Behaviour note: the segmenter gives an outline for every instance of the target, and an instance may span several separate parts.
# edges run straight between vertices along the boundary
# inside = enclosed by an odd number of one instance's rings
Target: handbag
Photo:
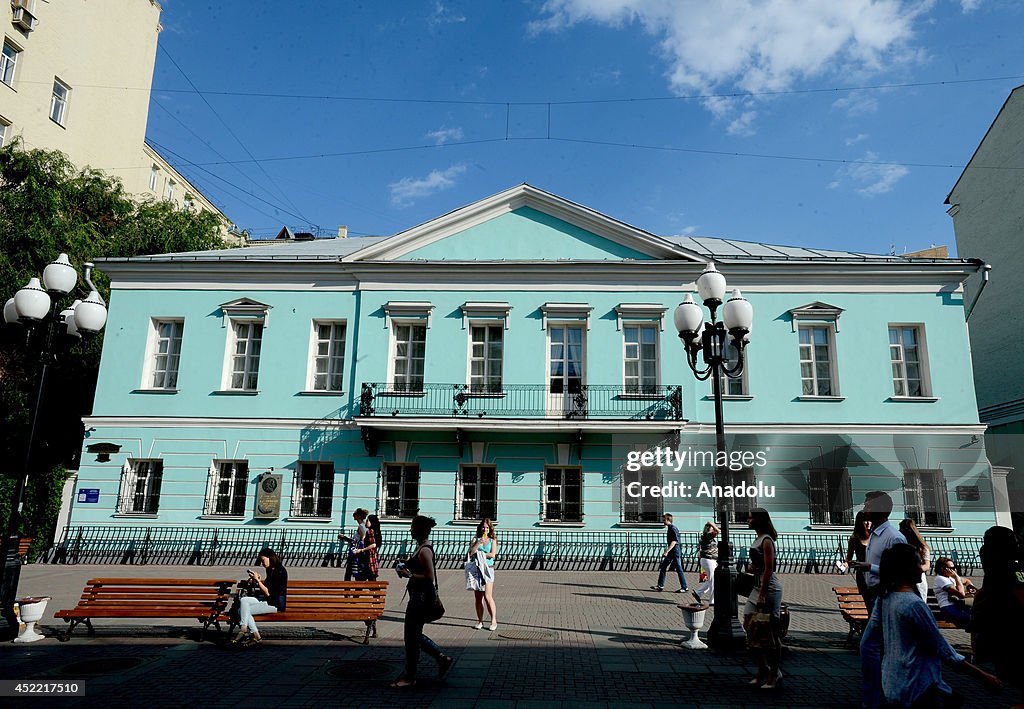
[[[777,642],[773,627],[773,620],[772,615],[759,607],[752,617],[747,629],[747,637],[748,647],[755,649],[772,650],[776,648]]]
[[[465,571],[466,590],[477,591],[485,591],[485,586],[480,569],[475,560],[471,559],[466,561],[464,565]]]
[[[744,572],[737,573],[734,585],[734,589],[737,595],[747,597],[752,593],[755,585],[755,578],[753,574]]]

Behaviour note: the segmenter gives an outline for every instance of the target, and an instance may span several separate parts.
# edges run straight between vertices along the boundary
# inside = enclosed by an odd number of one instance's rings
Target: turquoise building
[[[749,506],[767,506],[782,532],[810,534],[847,531],[868,490],[889,489],[897,505],[894,517],[910,516],[930,535],[977,535],[996,521],[993,484],[975,398],[961,287],[981,263],[959,259],[917,259],[692,237],[660,237],[524,183],[393,236],[321,240],[210,252],[100,260],[113,285],[95,403],[76,486],[65,511],[70,538],[93,529],[175,530],[169,545],[243,529],[266,538],[334,539],[358,506],[374,510],[395,533],[417,512],[466,538],[480,517],[495,518],[502,532],[569,530],[614,544],[631,530],[658,529],[661,513],[671,511],[682,529],[695,530],[714,515],[712,498],[695,493],[713,480],[714,417],[710,383],[694,379],[673,324],[673,311],[710,261],[753,303],[754,319],[744,376],[724,383],[731,484],[754,488],[759,496],[729,498],[733,520],[744,524]],[[632,496],[630,490],[663,486],[676,494]],[[652,457],[656,448],[678,454],[669,465]]]

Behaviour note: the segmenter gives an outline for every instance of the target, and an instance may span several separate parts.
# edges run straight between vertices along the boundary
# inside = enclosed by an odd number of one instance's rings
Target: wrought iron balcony
[[[359,417],[387,417],[410,416],[467,418],[542,418],[584,420],[652,420],[683,421],[681,385],[629,388],[622,385],[604,385],[582,384],[559,393],[542,384],[506,384],[498,391],[475,389],[466,384],[395,383],[363,382],[361,391]]]

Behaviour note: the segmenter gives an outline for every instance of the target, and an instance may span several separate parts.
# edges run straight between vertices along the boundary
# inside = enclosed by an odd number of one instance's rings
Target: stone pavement
[[[783,658],[784,681],[776,692],[748,688],[754,665],[744,652],[732,658],[678,647],[685,634],[677,605],[685,596],[646,590],[655,579],[651,573],[595,572],[497,572],[498,631],[475,631],[472,593],[465,591],[462,571],[441,571],[441,594],[449,613],[426,632],[458,661],[444,683],[434,680],[436,665],[426,656],[421,661],[419,688],[399,691],[386,686],[402,669],[403,585],[389,569],[382,578],[392,582],[385,615],[379,623],[380,638],[363,647],[351,638],[362,636],[362,623],[332,623],[316,628],[300,624],[265,624],[263,647],[234,652],[210,639],[199,643],[195,626],[168,620],[99,619],[92,638],[80,627],[66,644],[51,638],[29,645],[9,645],[3,648],[0,679],[46,681],[85,680],[85,698],[23,699],[19,703],[36,707],[209,706],[309,707],[332,706],[441,706],[449,709],[478,705],[489,708],[653,706],[732,707],[828,707],[836,709],[859,707],[859,656],[845,641],[847,628],[835,608],[832,585],[851,585],[850,577],[822,575],[784,575],[785,599],[792,611],[792,623]],[[130,566],[31,566],[23,567],[21,595],[52,595],[41,630],[52,636],[65,627],[51,615],[56,610],[73,606],[87,579],[98,577],[243,577],[244,570],[234,567]],[[977,707],[1004,707],[1024,700],[1018,691],[990,694],[968,676],[950,669],[944,675]],[[340,569],[291,568],[294,578],[338,579]],[[967,635],[958,630],[947,635],[960,647],[967,645]]]

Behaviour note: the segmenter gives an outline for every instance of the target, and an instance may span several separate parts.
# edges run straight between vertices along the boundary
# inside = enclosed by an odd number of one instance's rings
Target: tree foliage
[[[0,148],[0,303],[5,302],[32,277],[41,276],[44,267],[64,251],[81,274],[83,262],[103,257],[120,257],[224,248],[219,215],[179,209],[167,201],[140,201],[127,194],[119,180],[94,169],[79,170],[59,151],[25,150],[16,142]],[[59,496],[64,477],[62,465],[77,470],[82,438],[81,418],[91,412],[103,335],[78,342],[62,355],[48,378],[32,464],[30,488],[25,498],[25,533],[39,537],[50,535],[56,515],[52,497]],[[0,469],[0,520],[6,520],[15,478],[22,473],[32,406],[38,381],[39,354],[26,347],[26,334],[21,326],[0,326]],[[109,281],[101,271],[94,271],[93,281],[109,304]],[[84,283],[80,280],[76,297],[83,297]]]

